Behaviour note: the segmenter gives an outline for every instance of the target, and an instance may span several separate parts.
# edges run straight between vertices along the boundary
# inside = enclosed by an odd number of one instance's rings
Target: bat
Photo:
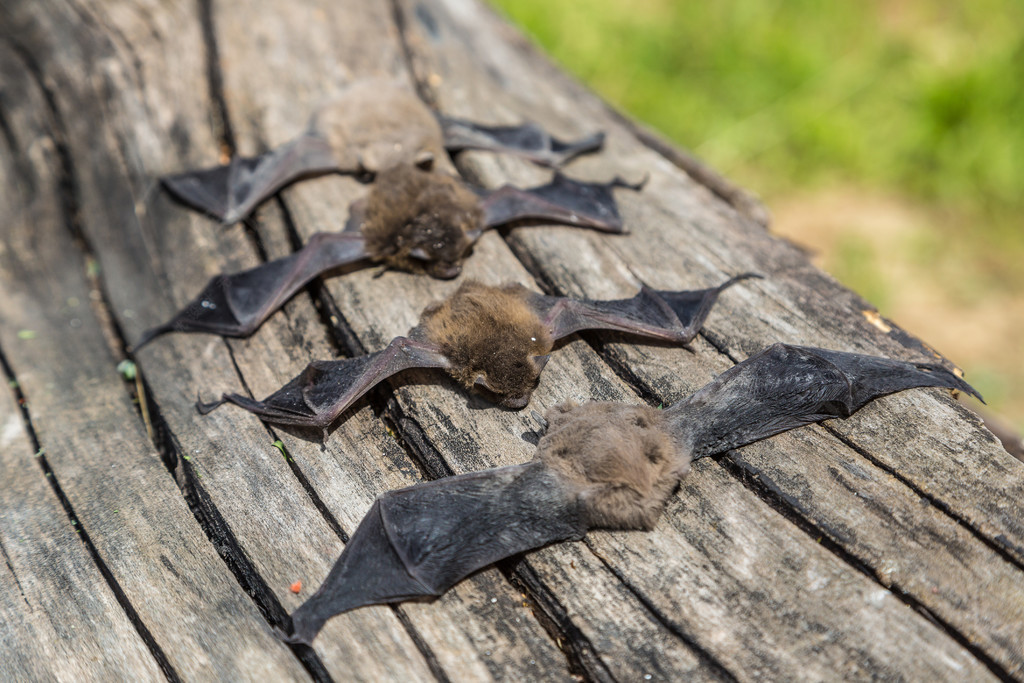
[[[366,198],[353,202],[345,229],[337,233],[316,233],[303,248],[290,255],[235,274],[215,276],[192,302],[166,323],[146,330],[135,346],[136,350],[155,338],[169,332],[208,332],[228,336],[248,336],[309,281],[324,273],[366,262],[443,279],[451,279],[461,273],[461,263],[485,230],[526,221],[586,227],[614,234],[625,233],[612,190],[618,187],[639,190],[644,183],[630,184],[618,178],[606,183],[581,182],[556,173],[551,183],[523,190],[507,185],[495,190],[475,189],[450,176],[408,164],[399,164],[379,173]]]
[[[556,341],[582,330],[610,330],[681,344],[689,343],[697,334],[721,292],[743,279],[761,277],[750,273],[736,276],[713,288],[690,291],[659,291],[643,286],[638,294],[628,300],[592,301],[536,294],[518,283],[494,288],[469,279],[444,301],[425,308],[418,325],[405,336],[393,339],[384,350],[359,357],[339,360],[313,361],[297,376],[261,402],[238,394],[226,394],[218,401],[196,404],[204,414],[229,401],[273,423],[325,429],[377,383],[409,368],[442,368],[467,389],[476,389],[491,401],[509,409],[521,409],[527,405]]]
[[[532,123],[519,126],[487,126],[460,119],[435,116],[413,91],[398,82],[372,79],[350,85],[337,100],[314,113],[304,133],[285,144],[256,157],[235,157],[226,165],[162,177],[162,184],[175,198],[228,224],[239,221],[280,189],[300,179],[333,172],[372,175],[401,162],[424,165],[441,157],[445,150],[455,153],[468,148],[516,154],[545,166],[558,166],[577,156],[600,149],[605,138],[601,132],[570,143],[559,140]]]
[[[941,366],[777,343],[725,372],[696,393],[664,411],[641,405],[596,402],[555,406],[542,418],[547,427],[530,462],[432,481],[383,494],[373,504],[318,591],[291,615],[290,631],[278,633],[285,641],[310,644],[326,620],[342,612],[368,605],[437,597],[472,573],[505,558],[560,541],[581,539],[591,528],[649,530],[654,527],[667,500],[693,460],[722,453],[794,428],[834,417],[847,417],[875,398],[914,387],[945,387],[980,396],[965,382]]]

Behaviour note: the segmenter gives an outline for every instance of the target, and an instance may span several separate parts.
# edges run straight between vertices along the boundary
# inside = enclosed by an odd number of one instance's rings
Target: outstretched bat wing
[[[214,216],[229,225],[245,217],[258,205],[285,186],[303,177],[337,170],[337,165],[327,140],[314,133],[307,133],[286,144],[257,157],[246,158],[235,157],[226,165],[163,177],[162,182],[171,194],[184,203]]]
[[[215,276],[195,299],[167,323],[147,330],[134,347],[137,350],[153,339],[167,332],[206,332],[229,336],[246,336],[256,330],[262,322],[307,283],[320,274],[331,269],[366,258],[363,239],[359,234],[347,233],[316,233],[304,248],[290,255],[235,274]]]
[[[721,453],[797,427],[835,417],[846,417],[878,397],[916,387],[942,387],[960,390],[980,398],[971,386],[940,365],[912,363],[866,355],[782,344],[776,344],[728,370],[689,398],[666,410],[678,439],[690,448],[693,459]]]
[[[376,500],[318,591],[292,614],[292,631],[284,637],[291,642],[311,643],[327,618],[361,606],[438,596],[467,576],[504,558],[560,540],[582,538],[586,531],[576,500],[559,477],[542,462],[535,461],[522,465],[489,470],[429,482],[384,494]]]
[[[496,190],[483,193],[482,205],[485,212],[485,229],[525,220],[532,220],[586,227],[612,233],[625,233],[624,228],[612,190],[618,186],[639,191],[645,183],[629,184],[618,177],[607,183],[590,183],[573,180],[557,172],[552,182],[546,185],[525,189],[521,189],[506,185]]]
[[[448,359],[431,344],[397,336],[384,350],[354,358],[326,361],[313,361],[298,375],[280,389],[260,402],[238,394],[225,394],[220,401],[196,404],[199,411],[205,414],[226,402],[233,403],[273,423],[298,426],[325,428],[375,385],[393,375],[410,368],[450,367]]]
[[[699,290],[677,291],[654,290],[644,286],[638,294],[630,299],[603,301],[580,301],[569,298],[532,295],[530,305],[540,316],[556,340],[581,330],[594,329],[607,329],[684,344],[692,340],[698,333],[720,293],[738,281],[762,277],[750,272],[731,278],[717,287]]]
[[[561,166],[577,156],[599,150],[603,145],[605,134],[599,133],[574,141],[565,142],[552,136],[535,124],[530,123],[518,126],[488,126],[457,118],[441,116],[440,120],[446,149],[453,153],[468,149],[484,150],[517,154],[540,165],[552,167]]]

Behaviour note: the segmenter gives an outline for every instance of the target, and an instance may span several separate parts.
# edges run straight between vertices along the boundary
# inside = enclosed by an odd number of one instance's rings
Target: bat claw
[[[273,635],[279,640],[285,643],[310,646],[309,642],[294,633],[289,633],[279,626],[272,626]]]
[[[173,331],[173,326],[169,324],[165,324],[150,328],[144,331],[137,342],[132,346],[130,350],[133,354],[137,352],[152,341],[165,333]]]
[[[642,190],[646,185],[650,179],[650,172],[644,174],[641,180],[636,183],[630,183],[617,175],[609,184],[612,187],[621,187],[637,191]]]
[[[227,401],[227,399],[222,397],[221,399],[209,402],[203,402],[199,394],[197,392],[197,399],[195,405],[197,410],[200,414],[205,415],[209,413]]]

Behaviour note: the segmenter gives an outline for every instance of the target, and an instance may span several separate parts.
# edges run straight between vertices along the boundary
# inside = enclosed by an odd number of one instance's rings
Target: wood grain
[[[303,669],[285,647],[274,638],[262,617],[222,562],[196,522],[145,431],[116,368],[117,363],[93,306],[99,295],[87,282],[87,261],[71,239],[66,216],[60,216],[59,139],[40,92],[27,78],[30,71],[5,68],[4,83],[13,83],[24,96],[22,109],[3,114],[12,138],[29,147],[16,181],[5,167],[4,206],[10,208],[0,269],[0,347],[27,401],[29,416],[53,476],[74,511],[77,529],[87,536],[104,568],[110,574],[164,661],[138,667],[141,676],[158,664],[174,675],[190,678],[305,678]],[[98,637],[113,650],[111,660],[138,657],[138,638],[126,638],[120,643],[105,642],[112,636],[100,621],[83,630],[83,645]],[[23,61],[8,52],[3,62],[9,68]],[[103,657],[100,648],[85,655]]]
[[[1024,678],[1022,576],[1024,471],[968,412],[939,390],[913,391],[877,401],[850,419],[804,429],[696,465],[651,533],[596,532],[581,542],[552,545],[477,573],[434,602],[365,608],[331,619],[311,650],[286,648],[270,634],[318,585],[374,498],[393,487],[530,459],[538,427],[530,413],[570,399],[671,404],[771,342],[784,341],[934,361],[928,347],[896,327],[886,333],[870,323],[866,304],[765,231],[766,213],[752,197],[615,112],[556,68],[476,0],[397,0],[389,3],[253,0],[172,4],[125,0],[101,4],[46,0],[0,6],[0,143],[9,151],[0,164],[0,203],[7,219],[0,235],[0,353],[28,399],[29,423],[47,452],[39,462],[9,396],[0,401],[3,489],[0,494],[1,671],[14,677],[334,680],[673,679]],[[573,162],[565,171],[578,179],[650,178],[643,192],[616,191],[629,236],[546,225],[486,233],[455,282],[369,268],[327,279],[300,293],[248,340],[224,340],[208,335],[165,336],[133,356],[143,379],[125,384],[114,369],[144,329],[167,319],[219,271],[234,271],[289,253],[317,231],[341,229],[349,205],[369,188],[351,177],[332,175],[292,185],[241,224],[223,227],[170,201],[158,187],[158,176],[264,151],[300,133],[312,112],[357,80],[384,77],[407,83],[443,113],[497,124],[534,120],[564,139],[606,130],[606,150]],[[265,397],[315,359],[376,351],[415,324],[423,307],[449,295],[465,277],[596,299],[632,296],[642,282],[662,290],[704,287],[751,269],[767,276],[727,290],[698,339],[685,349],[605,335],[573,337],[556,349],[526,412],[499,411],[441,374],[409,371],[380,386],[341,417],[322,443],[269,426],[231,405],[201,417],[193,402],[229,390]],[[467,179],[486,185],[545,183],[551,172],[507,156],[469,151],[455,160]]]

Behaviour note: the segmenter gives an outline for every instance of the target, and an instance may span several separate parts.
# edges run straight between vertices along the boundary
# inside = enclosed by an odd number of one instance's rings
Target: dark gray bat
[[[624,300],[591,301],[540,295],[517,284],[495,287],[469,280],[447,299],[424,310],[419,324],[405,337],[397,337],[383,350],[357,358],[311,362],[298,376],[260,402],[238,394],[225,394],[220,401],[197,405],[203,414],[226,402],[234,403],[274,423],[325,429],[373,386],[393,375],[410,368],[442,368],[467,388],[479,388],[488,399],[510,409],[525,408],[556,341],[581,330],[612,330],[685,345],[695,337],[721,292],[740,280],[761,276],[743,273],[714,288],[690,291],[657,291],[644,286],[636,296]]]
[[[328,618],[360,606],[439,596],[467,576],[499,560],[558,541],[581,538],[594,528],[648,530],[656,524],[666,501],[693,460],[727,451],[797,427],[834,417],[846,417],[877,397],[915,387],[947,387],[979,396],[970,386],[940,365],[910,363],[865,355],[777,344],[725,372],[701,390],[666,410],[612,403],[555,406],[543,419],[549,424],[532,461],[522,465],[493,469],[429,482],[384,494],[375,501],[319,590],[294,612],[285,640],[310,644]]]
[[[505,186],[493,191],[469,187],[448,175],[427,171],[410,164],[398,164],[379,174],[367,197],[352,204],[346,229],[339,233],[316,233],[302,249],[288,256],[239,273],[214,277],[194,300],[167,323],[147,330],[135,345],[136,350],[161,334],[172,332],[208,332],[228,336],[246,336],[255,331],[264,320],[315,277],[326,272],[362,262],[384,263],[389,267],[449,280],[460,273],[462,261],[485,230],[524,221],[566,224],[619,234],[625,232],[612,191],[616,186],[639,190],[642,184],[631,185],[617,178],[607,183],[585,183],[557,174],[550,184],[526,189]]]
[[[167,190],[183,203],[212,215],[228,224],[242,219],[261,203],[287,185],[300,179],[332,172],[374,174],[399,163],[423,164],[438,158],[447,150],[454,153],[468,148],[515,154],[546,166],[558,166],[579,155],[600,149],[605,137],[600,133],[569,143],[554,138],[534,124],[518,126],[487,126],[459,119],[443,117],[438,120],[411,89],[394,81],[368,80],[351,85],[339,99],[315,113],[303,134],[285,144],[257,157],[235,157],[226,165],[163,177],[162,181]]]

